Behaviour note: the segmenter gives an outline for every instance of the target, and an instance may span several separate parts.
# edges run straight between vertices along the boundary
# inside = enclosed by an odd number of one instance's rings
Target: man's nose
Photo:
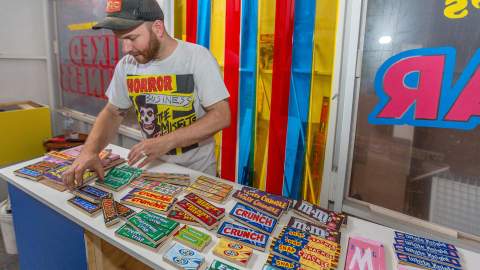
[[[128,40],[123,40],[122,45],[122,51],[124,55],[129,54],[129,53],[132,49],[131,42]]]

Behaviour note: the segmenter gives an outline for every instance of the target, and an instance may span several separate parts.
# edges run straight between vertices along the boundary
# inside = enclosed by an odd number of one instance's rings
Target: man
[[[82,173],[87,169],[96,171],[100,179],[103,179],[104,173],[98,154],[114,137],[129,108],[133,106],[136,111],[142,134],[145,139],[132,147],[128,156],[129,165],[138,164],[141,168],[157,158],[211,174],[215,175],[214,141],[212,137],[216,132],[230,125],[230,111],[228,101],[229,96],[216,62],[208,50],[198,45],[174,39],[166,32],[163,13],[156,0],[107,0],[107,17],[92,29],[110,29],[122,42],[123,51],[125,55],[116,66],[114,74],[106,93],[108,103],[98,116],[80,155],[63,177],[64,182],[70,189],[83,184]]]

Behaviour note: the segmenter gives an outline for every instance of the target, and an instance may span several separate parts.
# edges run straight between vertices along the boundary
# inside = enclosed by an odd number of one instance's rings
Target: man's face
[[[155,58],[160,46],[160,43],[155,35],[152,30],[152,23],[144,23],[132,30],[128,31],[114,31],[115,35],[122,41],[122,49],[124,54],[129,54],[133,56],[138,63],[143,64],[147,63]]]

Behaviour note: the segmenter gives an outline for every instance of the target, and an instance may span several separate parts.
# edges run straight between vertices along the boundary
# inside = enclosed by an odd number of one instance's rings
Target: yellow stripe
[[[275,10],[276,6],[274,0],[260,0],[259,3],[258,29],[257,64],[256,112],[255,125],[254,164],[255,175],[254,182],[254,186],[259,188],[265,191],[266,185],[266,179],[268,152],[268,143],[271,99],[272,89],[272,77],[273,51],[275,24]]]
[[[71,31],[78,31],[87,30],[91,30],[94,25],[98,23],[95,21],[91,22],[88,22],[75,24],[71,24],[66,27]]]
[[[186,41],[186,0],[175,0],[174,3],[174,37],[177,39]]]
[[[322,105],[325,99],[329,104],[331,93],[331,88],[333,77],[333,71],[335,52],[335,45],[338,16],[338,0],[317,0],[316,10],[313,59],[313,69],[311,85],[310,105],[307,138],[307,148],[305,162],[306,162],[302,193],[303,199],[307,200],[313,203],[319,203],[321,190],[326,141],[328,128],[328,114],[323,118],[327,119],[327,123],[320,123],[321,119]]]
[[[224,72],[224,62],[225,40],[225,27],[226,5],[226,0],[211,0],[211,18],[210,41],[210,50],[217,61],[221,70],[222,76]],[[217,174],[220,174],[221,168],[221,158],[222,136],[222,131],[216,133],[214,137],[215,141],[215,154],[217,162]]]

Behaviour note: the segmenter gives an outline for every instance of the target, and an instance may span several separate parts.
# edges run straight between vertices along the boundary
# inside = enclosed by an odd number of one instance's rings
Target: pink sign
[[[359,237],[350,237],[348,244],[347,255],[345,265],[345,270],[384,270],[386,269],[385,265],[384,246],[379,242]]]

